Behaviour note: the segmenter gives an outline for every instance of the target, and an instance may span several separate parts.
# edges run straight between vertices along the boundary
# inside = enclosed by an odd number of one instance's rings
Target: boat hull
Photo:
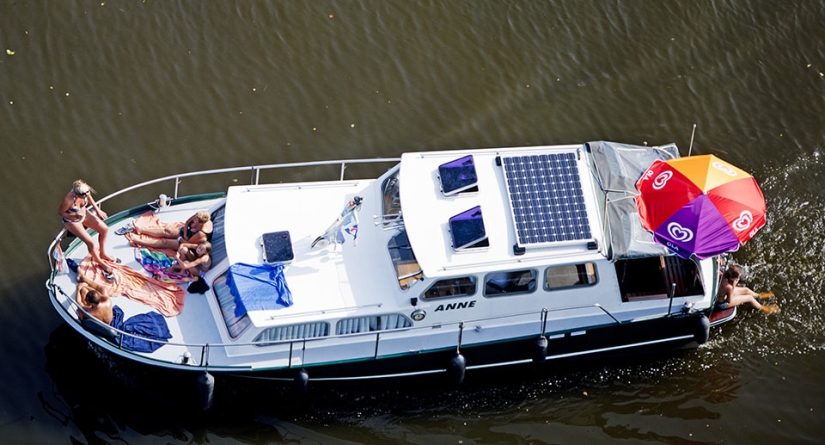
[[[304,370],[310,381],[364,380],[382,378],[398,378],[431,374],[447,374],[447,380],[454,380],[458,354],[463,358],[463,371],[470,373],[477,369],[547,363],[560,360],[601,358],[659,352],[669,350],[697,347],[707,339],[707,318],[701,313],[697,313],[610,325],[586,330],[547,335],[545,344],[538,336],[443,350],[412,353],[398,356],[348,362],[340,362],[289,368],[247,371],[227,371],[226,374],[240,375],[244,374],[277,380],[295,380],[299,371]]]

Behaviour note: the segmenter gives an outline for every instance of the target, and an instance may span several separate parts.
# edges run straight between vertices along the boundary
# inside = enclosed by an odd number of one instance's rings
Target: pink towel
[[[135,219],[133,223],[138,232],[148,229],[160,228],[161,229],[170,229],[175,233],[185,224],[182,222],[165,222],[160,220],[153,211],[148,211]],[[146,247],[135,243],[135,241],[142,241],[146,240],[150,241],[158,239],[149,235],[135,233],[133,232],[125,235],[132,245],[136,247]],[[164,253],[173,258],[175,257],[176,251],[169,249],[159,249],[148,247],[152,250]]]
[[[124,295],[134,300],[153,307],[167,317],[175,316],[182,311],[187,292],[175,283],[163,282],[146,276],[123,264],[106,262],[112,269],[115,276],[115,282],[110,282],[103,276],[102,271],[93,260],[91,256],[87,256],[80,264],[79,269],[87,279],[104,286],[110,296]]]

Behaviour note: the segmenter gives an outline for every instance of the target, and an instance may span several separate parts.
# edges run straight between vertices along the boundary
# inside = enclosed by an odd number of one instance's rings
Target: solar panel
[[[477,185],[478,179],[474,164],[474,160],[472,155],[468,155],[450,162],[440,165],[438,170],[443,192],[445,196],[449,196],[471,189]]]
[[[575,152],[563,153],[502,157],[502,162],[512,214],[519,246],[533,246],[571,241],[588,240],[592,238]]]

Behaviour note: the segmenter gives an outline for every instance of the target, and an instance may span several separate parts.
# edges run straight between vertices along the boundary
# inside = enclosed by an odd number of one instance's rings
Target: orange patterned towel
[[[152,228],[169,229],[176,233],[185,224],[182,222],[165,222],[160,220],[153,211],[147,211],[134,220],[133,224],[136,228],[138,232]],[[131,245],[137,247],[146,247],[135,242],[137,241],[150,241],[158,239],[149,235],[141,234],[131,232],[124,236],[129,240]],[[170,249],[160,249],[150,248],[148,249],[164,253],[173,258],[177,252]]]
[[[186,295],[186,291],[174,283],[158,281],[122,264],[107,262],[112,268],[115,278],[115,282],[110,282],[103,276],[101,268],[96,265],[91,256],[87,256],[80,264],[78,274],[82,273],[87,279],[104,286],[110,296],[124,295],[131,299],[153,307],[167,317],[175,316],[182,311]]]

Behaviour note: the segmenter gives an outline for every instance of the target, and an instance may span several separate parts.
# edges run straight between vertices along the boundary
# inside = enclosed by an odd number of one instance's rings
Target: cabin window
[[[402,290],[406,290],[421,278],[423,274],[412,249],[409,242],[406,232],[402,230],[388,241],[388,250],[394,267],[396,272],[399,285]]]
[[[263,343],[290,340],[312,338],[324,337],[329,335],[329,323],[325,322],[318,322],[316,323],[308,323],[286,326],[273,327],[265,329],[255,338],[254,342],[259,342]],[[265,344],[255,346],[266,346]]]
[[[241,317],[236,317],[235,312],[236,305],[234,296],[232,295],[229,287],[226,283],[226,274],[223,274],[213,282],[213,288],[218,301],[227,330],[231,338],[235,339],[241,335],[251,324],[249,317],[245,312]]]
[[[522,270],[518,271],[496,272],[485,275],[484,290],[484,296],[493,297],[507,295],[514,295],[531,293],[536,290],[537,272],[533,270]]]
[[[400,188],[399,183],[400,183],[398,175],[400,170],[396,170],[396,172],[385,179],[382,185],[382,206],[383,210],[382,221],[385,226],[397,221],[401,218]]]
[[[470,296],[476,294],[476,281],[475,277],[459,277],[440,280],[436,282],[425,291],[423,298],[428,300],[433,299],[457,297]]]
[[[386,314],[376,316],[356,317],[339,320],[336,326],[336,335],[341,335],[377,331],[383,331],[397,329],[407,328],[412,326],[412,321],[401,314]]]
[[[597,277],[595,265],[590,262],[585,263],[548,267],[545,271],[545,290],[555,290],[581,286],[591,286],[597,284]]]
[[[615,268],[623,302],[642,300],[669,298],[672,292],[674,297],[701,295],[705,293],[700,269],[694,261],[676,256],[654,256],[615,261]]]

